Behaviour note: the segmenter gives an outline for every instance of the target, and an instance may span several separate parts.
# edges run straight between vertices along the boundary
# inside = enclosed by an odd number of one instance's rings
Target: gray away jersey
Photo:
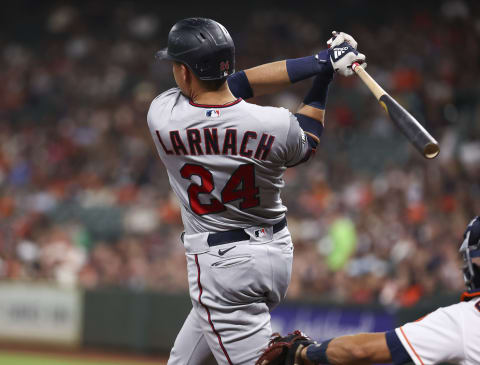
[[[283,174],[287,166],[293,166],[306,159],[310,151],[306,137],[295,116],[284,108],[264,107],[248,103],[240,99],[230,104],[221,106],[199,105],[195,104],[182,94],[177,87],[163,93],[153,100],[148,113],[148,124],[159,155],[166,168],[171,186],[181,203],[182,219],[187,234],[228,230],[256,225],[273,225],[283,218],[287,209],[282,203],[280,191],[284,185]]]

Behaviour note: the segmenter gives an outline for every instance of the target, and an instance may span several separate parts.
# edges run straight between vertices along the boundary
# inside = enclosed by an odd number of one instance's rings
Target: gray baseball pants
[[[201,364],[212,352],[218,364],[232,365],[253,364],[267,345],[272,332],[270,322],[270,310],[284,298],[290,281],[293,255],[293,244],[287,227],[274,234],[272,228],[252,227],[244,230],[250,236],[250,240],[235,242],[209,247],[207,241],[208,233],[184,235],[184,244],[186,251],[189,291],[193,307],[176,339],[167,365],[192,365]]]

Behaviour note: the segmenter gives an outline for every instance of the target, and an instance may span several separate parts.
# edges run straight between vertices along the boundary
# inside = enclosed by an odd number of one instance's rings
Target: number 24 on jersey
[[[253,164],[241,164],[233,173],[221,192],[221,201],[215,198],[211,197],[209,203],[202,203],[199,198],[199,194],[209,194],[214,190],[215,186],[212,173],[207,169],[200,165],[187,163],[180,170],[181,175],[184,179],[191,180],[192,176],[198,176],[201,181],[200,185],[192,182],[187,190],[190,206],[193,212],[200,215],[219,213],[227,209],[224,204],[240,200],[239,208],[243,210],[255,207],[259,205],[260,201],[258,196],[259,188],[255,186],[255,168]]]

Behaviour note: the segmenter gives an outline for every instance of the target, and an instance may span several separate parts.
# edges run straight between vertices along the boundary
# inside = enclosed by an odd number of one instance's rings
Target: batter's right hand
[[[359,63],[363,68],[366,68],[365,55],[360,53],[347,42],[344,42],[328,49],[328,52],[332,66],[335,72],[340,74],[344,76],[352,76],[354,72],[350,66],[355,62]]]

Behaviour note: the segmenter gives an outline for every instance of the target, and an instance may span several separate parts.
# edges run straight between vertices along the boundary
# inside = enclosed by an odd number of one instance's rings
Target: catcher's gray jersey
[[[186,233],[221,231],[248,227],[254,225],[273,225],[283,218],[287,209],[282,203],[280,191],[284,184],[282,176],[287,166],[293,166],[308,158],[309,150],[307,139],[296,118],[285,108],[265,107],[251,104],[239,99],[232,103],[224,105],[201,105],[195,104],[182,94],[177,87],[160,94],[151,104],[147,119],[149,127],[160,157],[166,167],[172,188],[181,202],[182,218]]]

